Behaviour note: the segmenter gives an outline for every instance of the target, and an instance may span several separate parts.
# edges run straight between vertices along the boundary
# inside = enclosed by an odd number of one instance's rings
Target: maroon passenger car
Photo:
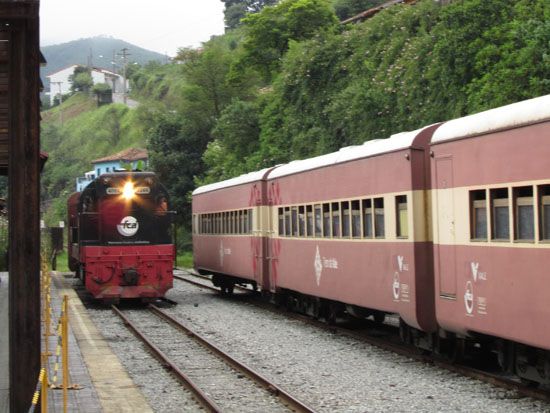
[[[329,318],[344,308],[350,313],[361,316],[373,315],[376,320],[382,321],[385,313],[396,313],[410,326],[430,333],[435,330],[431,235],[428,230],[426,214],[429,178],[429,161],[428,144],[437,124],[417,131],[398,134],[388,139],[371,141],[359,146],[344,148],[338,152],[306,160],[292,162],[277,168],[267,176],[269,193],[277,196],[269,200],[273,205],[274,234],[269,240],[270,271],[277,289],[314,298],[309,303],[315,313],[323,303],[329,303]]]
[[[200,272],[213,274],[214,285],[221,287],[223,292],[231,293],[235,284],[249,284],[255,287],[260,286],[264,289],[270,288],[266,257],[266,230],[269,218],[266,200],[267,200],[265,178],[271,169],[265,169],[221,182],[199,187],[193,193],[193,244],[195,269]]]
[[[550,286],[549,282],[550,254],[550,96],[544,96],[447,122],[436,131],[432,140],[432,165],[435,268],[437,321],[444,330],[455,333],[460,337],[475,337],[480,342],[495,344],[503,367],[516,372],[521,377],[534,381],[550,383],[550,330],[547,325],[550,318]]]

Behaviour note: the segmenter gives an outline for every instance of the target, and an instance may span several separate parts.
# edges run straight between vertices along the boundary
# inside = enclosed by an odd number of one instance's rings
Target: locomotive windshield
[[[168,244],[172,242],[171,226],[173,214],[169,209],[169,197],[164,187],[153,173],[116,173],[102,175],[90,184],[81,194],[78,206],[80,233],[80,242],[91,245]]]

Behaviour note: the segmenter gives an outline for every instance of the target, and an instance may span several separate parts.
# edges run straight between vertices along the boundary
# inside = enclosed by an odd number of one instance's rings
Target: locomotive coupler
[[[139,275],[136,269],[134,268],[127,268],[129,269],[124,269],[122,275],[122,279],[123,285],[130,286],[136,286],[138,283]]]

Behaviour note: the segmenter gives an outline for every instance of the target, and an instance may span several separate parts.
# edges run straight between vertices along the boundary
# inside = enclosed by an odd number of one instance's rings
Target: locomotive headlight
[[[123,188],[122,195],[126,200],[129,200],[133,198],[135,194],[135,189],[133,184],[131,181],[127,181],[129,182],[126,182]]]

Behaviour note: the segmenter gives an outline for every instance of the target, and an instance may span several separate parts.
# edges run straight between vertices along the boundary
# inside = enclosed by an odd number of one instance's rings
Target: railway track
[[[248,367],[208,340],[151,303],[145,311],[141,310],[138,317],[130,317],[117,307],[112,305],[113,311],[122,319],[124,323],[147,347],[152,354],[189,390],[200,405],[209,412],[245,411],[279,412],[283,411],[306,412],[316,411],[300,401],[274,383]],[[141,318],[141,322],[135,322],[133,318]],[[159,320],[165,322],[159,326]]]
[[[450,362],[443,358],[432,354],[425,354],[418,349],[398,342],[394,339],[398,336],[398,331],[391,337],[385,334],[380,334],[379,328],[374,336],[368,329],[357,330],[328,324],[304,315],[292,312],[285,312],[285,316],[296,320],[300,320],[306,323],[333,333],[337,333],[364,341],[373,346],[405,356],[424,363],[429,363],[452,372],[488,383],[504,389],[517,392],[517,397],[529,397],[550,403],[550,392],[546,389],[539,389],[530,387],[513,378],[507,377],[470,366]],[[200,287],[219,292],[219,288],[204,283],[210,281],[209,277],[186,271],[187,276],[173,275],[177,279]],[[255,305],[280,314],[282,310],[273,304],[257,299],[252,299]],[[254,292],[249,288],[234,286],[243,291]],[[197,278],[202,281],[197,281],[187,277]],[[387,326],[390,330],[392,327]]]

